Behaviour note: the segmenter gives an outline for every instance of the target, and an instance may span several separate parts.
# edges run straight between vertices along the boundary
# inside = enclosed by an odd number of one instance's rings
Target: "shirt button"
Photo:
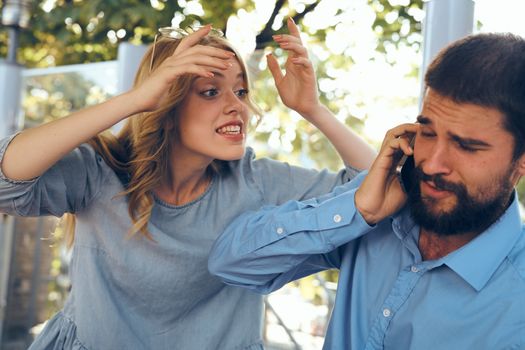
[[[277,234],[283,234],[284,230],[282,227],[278,227],[276,230]]]
[[[333,220],[334,222],[339,223],[342,219],[341,215],[337,214],[335,216],[334,214]]]
[[[391,310],[387,308],[383,309],[383,316],[386,317],[390,317],[391,315]]]
[[[411,268],[411,272],[416,273],[420,270],[415,266],[412,266]]]

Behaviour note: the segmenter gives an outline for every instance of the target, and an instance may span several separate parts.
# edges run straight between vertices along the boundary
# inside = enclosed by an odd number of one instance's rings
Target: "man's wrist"
[[[361,206],[360,190],[358,190],[355,195],[354,200],[355,207],[357,212],[361,215],[366,222],[367,224],[371,226],[376,224],[378,220],[377,219],[375,215]]]

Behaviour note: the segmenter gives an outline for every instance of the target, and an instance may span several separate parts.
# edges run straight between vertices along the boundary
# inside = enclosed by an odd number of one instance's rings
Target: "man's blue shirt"
[[[516,194],[511,205],[498,221],[468,244],[440,259],[423,261],[418,248],[419,228],[413,221],[407,208],[372,227],[366,223],[354,206],[354,195],[357,187],[362,180],[362,176],[323,197],[303,202],[292,201],[278,207],[268,207],[258,212],[246,213],[233,222],[219,238],[212,249],[209,264],[210,271],[223,279],[226,283],[251,289],[260,293],[270,293],[288,282],[319,271],[334,268],[340,269],[336,301],[324,345],[326,349],[525,349],[525,237]]]

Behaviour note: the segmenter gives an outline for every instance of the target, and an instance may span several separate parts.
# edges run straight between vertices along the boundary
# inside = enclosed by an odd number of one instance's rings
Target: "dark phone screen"
[[[408,193],[413,185],[412,181],[412,177],[411,174],[415,166],[414,160],[414,156],[408,156],[405,161],[401,168],[400,180],[401,182],[402,187],[406,194],[407,193]]]
[[[412,156],[403,155],[400,160],[396,167],[396,173],[402,188],[407,194],[410,190],[412,185],[412,178],[411,174],[415,166],[414,158],[412,154]],[[415,136],[414,134],[410,136],[410,145],[413,149],[415,142]]]

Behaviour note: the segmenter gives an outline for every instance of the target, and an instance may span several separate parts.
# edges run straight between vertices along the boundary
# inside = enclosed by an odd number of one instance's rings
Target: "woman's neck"
[[[205,163],[195,164],[195,162],[186,162],[181,159],[177,159],[177,161],[172,161],[168,172],[154,191],[156,196],[166,203],[174,205],[182,205],[193,201],[199,197],[207,190],[212,178],[209,168],[210,163]]]

